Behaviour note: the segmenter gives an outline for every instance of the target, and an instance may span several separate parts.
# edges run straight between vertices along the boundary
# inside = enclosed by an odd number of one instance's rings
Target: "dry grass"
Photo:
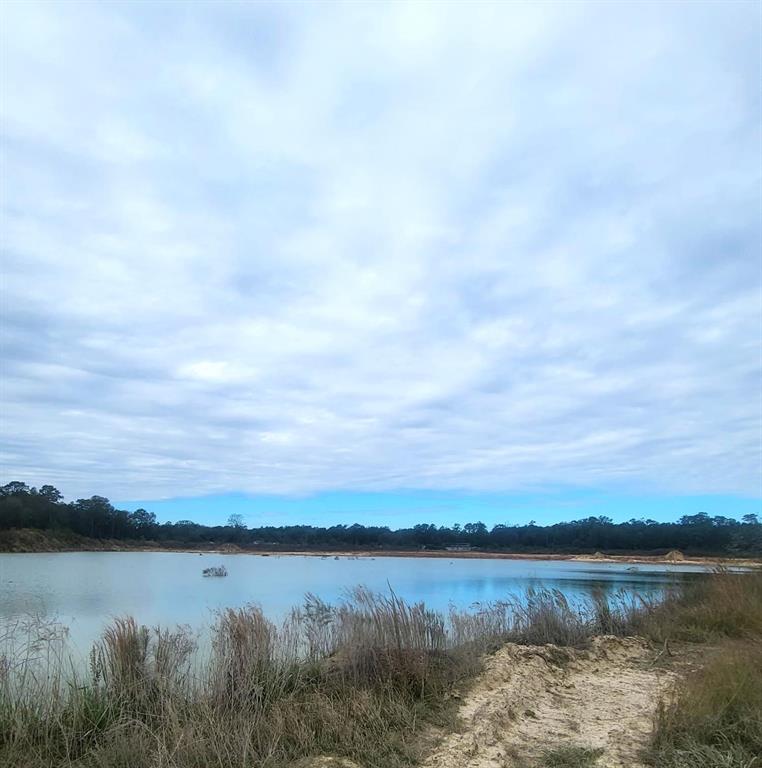
[[[547,751],[543,754],[541,761],[542,768],[594,768],[599,758],[603,753],[603,749],[594,749],[571,745],[558,747]]]
[[[670,595],[667,608],[625,597],[596,595],[587,605],[571,606],[559,592],[532,589],[523,597],[481,607],[473,612],[450,611],[448,617],[390,594],[378,595],[359,588],[335,607],[312,595],[277,626],[255,606],[221,611],[211,629],[207,651],[200,652],[189,629],[149,629],[126,617],[111,624],[93,649],[88,670],[74,670],[62,651],[61,635],[56,628],[41,624],[19,625],[0,638],[0,764],[8,767],[127,768],[200,768],[209,766],[277,768],[315,754],[347,757],[369,768],[389,768],[413,764],[419,755],[422,731],[432,724],[452,724],[449,689],[479,671],[483,653],[506,642],[584,646],[593,634],[647,631],[660,636],[698,635],[721,630],[729,635],[744,636],[757,626],[753,609],[757,586],[732,574],[718,574],[715,582],[682,598]],[[677,710],[664,709],[660,734],[685,732]],[[731,596],[736,606],[705,608],[704,601],[727,601]],[[666,734],[657,748],[667,755]]]
[[[474,646],[483,651],[510,642],[527,645],[543,645],[550,644],[567,647],[586,648],[593,636],[605,634],[623,636],[647,633],[661,607],[662,601],[676,599],[674,595],[648,600],[624,591],[608,594],[601,590],[594,591],[588,599],[571,604],[560,590],[530,588],[523,595],[483,606],[475,612],[451,611],[449,623],[455,644],[461,646]]]
[[[722,653],[697,672],[687,678],[678,690],[674,701],[660,708],[658,715],[650,758],[653,765],[668,768],[754,768],[762,765],[762,645],[748,643],[734,644],[723,647]]]
[[[267,619],[256,605],[222,611],[211,631],[211,652],[200,655],[188,630],[151,630],[126,617],[110,625],[91,652],[89,670],[73,672],[62,657],[35,655],[37,650],[49,647],[44,636],[23,643],[16,628],[13,643],[6,643],[0,683],[0,764],[7,766],[127,766],[131,768],[225,766],[280,766],[312,754],[341,754],[375,767],[411,764],[418,751],[416,735],[426,724],[448,720],[445,691],[477,667],[478,661],[452,647],[441,615],[397,598],[356,590],[348,600],[334,608],[311,597],[279,627]]]
[[[4,765],[75,766],[129,765],[135,768],[208,766],[277,766],[313,754],[339,754],[379,768],[411,764],[416,758],[421,730],[431,723],[446,723],[453,712],[446,704],[450,687],[479,671],[483,652],[506,641],[583,645],[597,628],[591,607],[573,609],[559,592],[532,589],[523,597],[483,607],[474,613],[453,611],[447,616],[399,599],[393,592],[382,596],[358,587],[338,606],[330,606],[312,595],[278,627],[255,606],[221,611],[211,632],[210,653],[199,654],[188,630],[147,629],[130,618],[117,619],[106,631],[91,652],[88,672],[74,674],[63,658],[18,659],[25,680],[20,687],[8,668],[0,688],[0,760]]]
[[[713,578],[699,581],[693,584],[681,594],[675,596],[656,618],[661,619],[665,626],[666,632],[676,639],[692,641],[708,641],[724,638],[762,637],[762,572],[746,573],[736,573],[718,568]]]
[[[648,757],[652,765],[664,768],[762,768],[762,573],[744,574],[718,572],[713,578],[698,584],[684,596],[659,609],[653,618],[660,635],[695,641],[709,640],[719,644],[704,666],[685,678],[670,702],[661,705],[656,720],[652,746]]]

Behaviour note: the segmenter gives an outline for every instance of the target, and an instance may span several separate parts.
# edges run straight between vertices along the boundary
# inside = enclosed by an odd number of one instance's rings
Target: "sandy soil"
[[[536,765],[544,750],[570,744],[604,751],[597,764],[601,768],[640,768],[639,752],[648,740],[659,698],[668,695],[676,674],[653,663],[657,653],[643,639],[600,637],[589,651],[563,649],[552,646],[528,647],[507,645],[489,659],[485,672],[463,701],[460,711],[462,732],[446,735],[423,764],[427,768],[529,768]]]

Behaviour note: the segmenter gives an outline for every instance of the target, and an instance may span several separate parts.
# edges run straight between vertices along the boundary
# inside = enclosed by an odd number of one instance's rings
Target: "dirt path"
[[[652,664],[657,653],[640,639],[596,638],[590,651],[577,651],[550,646],[528,647],[507,645],[489,659],[485,672],[464,700],[460,713],[463,724],[462,732],[446,735],[425,762],[425,768],[533,768],[545,750],[565,745],[604,749],[596,765],[600,768],[640,768],[639,751],[647,742],[655,709],[660,698],[668,692],[676,674]]]

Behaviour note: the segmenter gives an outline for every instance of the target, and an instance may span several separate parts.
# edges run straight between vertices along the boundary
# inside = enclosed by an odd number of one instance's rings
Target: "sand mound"
[[[425,768],[516,768],[536,765],[544,750],[568,744],[605,750],[598,763],[599,768],[639,768],[639,752],[648,740],[657,703],[672,683],[674,675],[649,664],[654,655],[644,639],[601,637],[594,640],[590,649],[583,651],[547,646],[506,646],[489,658],[485,672],[466,698],[460,712],[464,728],[462,732],[445,736],[424,763]]]

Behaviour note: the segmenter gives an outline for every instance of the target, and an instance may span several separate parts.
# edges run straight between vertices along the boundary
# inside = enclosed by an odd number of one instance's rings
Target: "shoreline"
[[[656,564],[683,565],[723,565],[744,566],[762,568],[762,560],[744,557],[734,558],[714,556],[685,556],[681,558],[671,558],[667,555],[640,555],[636,554],[608,555],[600,555],[560,553],[523,553],[478,551],[465,551],[455,552],[435,550],[424,551],[412,550],[392,550],[374,551],[345,549],[341,550],[308,551],[294,550],[242,550],[232,551],[217,548],[205,550],[181,550],[188,553],[209,553],[225,555],[234,555],[285,556],[290,557],[297,556],[330,558],[334,557],[360,559],[384,557],[430,559],[473,559],[494,560],[565,561],[599,563]],[[179,551],[159,548],[145,550],[148,551]]]
[[[354,559],[381,558],[455,559],[553,561],[639,565],[665,565],[726,566],[762,569],[762,557],[692,556],[679,553],[657,554],[625,553],[619,554],[587,553],[510,552],[482,550],[457,551],[437,550],[399,550],[333,549],[328,550],[268,549],[243,548],[235,544],[200,546],[160,546],[155,543],[128,543],[116,540],[84,540],[74,541],[35,536],[33,541],[23,537],[6,542],[0,539],[0,554],[31,554],[89,552],[142,552],[225,555],[271,557],[305,557]]]
[[[271,545],[243,546],[233,543],[192,543],[170,542],[164,544],[153,541],[133,541],[114,539],[94,539],[77,535],[59,534],[33,529],[13,529],[0,532],[0,554],[19,554],[73,552],[156,552],[225,555],[244,555],[266,557],[288,557],[349,558],[353,559],[385,557],[392,558],[508,560],[545,561],[563,561],[636,565],[663,565],[726,566],[762,569],[762,556],[696,555],[685,554],[677,550],[667,552],[619,551],[613,553],[593,552],[517,552],[473,549],[467,550],[375,549],[343,547],[320,549],[279,548]]]
[[[494,560],[559,561],[602,563],[688,565],[742,566],[753,568],[762,568],[762,560],[751,558],[741,558],[686,556],[681,559],[671,559],[667,556],[657,555],[605,555],[542,553],[521,553],[478,551],[465,552],[398,550],[368,552],[363,550],[302,551],[295,550],[289,551],[268,550],[231,552],[224,550],[204,550],[209,553],[272,556],[287,556],[334,557],[360,559],[383,557],[431,559],[471,559]]]

